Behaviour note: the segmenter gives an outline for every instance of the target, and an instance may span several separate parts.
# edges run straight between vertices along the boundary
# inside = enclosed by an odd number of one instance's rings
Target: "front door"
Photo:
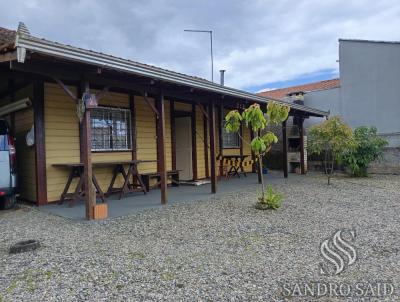
[[[176,146],[176,166],[177,170],[180,170],[179,174],[181,180],[193,180],[192,161],[192,150],[191,121],[191,117],[180,117],[175,119],[175,124]]]

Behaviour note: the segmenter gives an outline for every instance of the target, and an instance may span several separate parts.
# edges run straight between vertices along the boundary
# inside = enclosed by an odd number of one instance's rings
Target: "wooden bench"
[[[150,180],[153,179],[157,179],[157,183],[151,188],[155,188],[160,185],[161,181],[160,173],[158,172],[153,172],[151,173],[144,173],[140,174],[143,182],[147,191],[151,190],[150,189]],[[169,170],[171,171],[167,171],[167,176],[168,180],[170,177],[171,181],[171,185],[174,186],[179,186],[179,170]]]

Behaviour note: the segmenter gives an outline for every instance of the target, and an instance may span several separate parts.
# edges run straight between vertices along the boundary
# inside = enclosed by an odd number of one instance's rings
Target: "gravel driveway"
[[[328,187],[322,175],[310,174],[306,176],[291,176],[273,187],[286,196],[283,207],[276,211],[260,211],[253,208],[257,187],[246,187],[244,192],[231,194],[199,202],[192,202],[164,208],[148,210],[134,215],[97,222],[73,221],[41,212],[29,207],[0,213],[0,301],[242,301],[310,301],[315,291],[302,298],[306,284],[345,284],[353,290],[346,298],[329,291],[330,296],[320,297],[318,301],[362,301],[361,295],[378,297],[372,300],[400,301],[400,207],[400,176],[375,176],[365,179],[338,178]],[[333,276],[335,266],[320,253],[320,243],[327,239],[332,249],[332,235],[343,229],[344,241],[355,249],[357,257],[354,263],[343,252],[344,270]],[[38,238],[43,246],[36,251],[13,255],[8,255],[8,247],[17,240]],[[385,292],[386,296],[376,290],[379,283],[393,286],[394,293]],[[360,292],[354,292],[355,284],[363,284]],[[355,237],[351,237],[350,229],[355,231]]]

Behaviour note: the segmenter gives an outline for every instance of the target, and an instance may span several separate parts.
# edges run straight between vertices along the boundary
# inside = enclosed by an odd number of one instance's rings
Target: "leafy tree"
[[[228,132],[239,133],[240,127],[242,123],[254,133],[254,138],[250,143],[251,149],[257,158],[261,176],[261,187],[262,195],[261,199],[264,200],[265,196],[264,181],[262,173],[262,156],[269,151],[273,143],[277,143],[278,139],[274,133],[267,131],[262,135],[258,135],[269,125],[272,124],[278,125],[287,119],[290,109],[290,107],[286,105],[282,105],[275,102],[268,102],[266,115],[261,109],[259,104],[252,104],[240,114],[238,110],[233,110],[228,113],[225,118],[225,130]],[[245,141],[241,136],[241,141]]]
[[[354,132],[354,137],[357,143],[357,148],[351,152],[344,155],[343,160],[345,164],[349,167],[351,172],[353,176],[359,177],[363,177],[367,176],[367,166],[372,162],[377,159],[382,155],[383,149],[388,143],[388,141],[378,136],[376,127],[369,127],[363,126],[355,129]]]
[[[352,129],[345,123],[344,123],[340,117],[336,116],[329,119],[317,125],[311,127],[308,132],[308,151],[312,154],[323,155],[324,157],[325,172],[328,178],[328,186],[330,183],[331,176],[333,175],[335,163],[341,162],[344,155],[352,152],[357,148],[357,143],[353,135]]]

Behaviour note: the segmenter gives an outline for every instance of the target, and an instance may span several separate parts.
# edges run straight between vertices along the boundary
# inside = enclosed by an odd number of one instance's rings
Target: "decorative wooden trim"
[[[34,81],[33,90],[33,99],[34,121],[35,149],[36,171],[35,169],[36,177],[36,201],[37,205],[43,205],[47,203],[47,187],[46,164],[45,141],[44,100],[44,83],[42,79],[38,79]]]
[[[167,192],[167,178],[166,163],[165,140],[165,104],[163,92],[161,91],[156,101],[157,109],[159,113],[157,121],[158,126],[157,129],[157,159],[159,164],[158,167],[158,172],[160,175],[161,203],[165,205],[168,201]]]
[[[176,170],[176,135],[175,116],[175,103],[174,101],[170,101],[170,113],[171,133],[171,144],[172,166],[172,170]]]
[[[147,96],[147,92],[143,92],[145,93],[141,93],[141,94],[145,101],[149,106],[152,110],[153,111],[157,118],[158,119],[160,114],[156,107],[157,106],[154,106],[152,102],[151,103]]]
[[[203,116],[203,122],[204,140],[204,152],[205,166],[205,170],[206,178],[209,178],[209,165],[208,148],[209,148],[208,145],[207,140],[208,142],[208,130],[207,121],[210,119]],[[208,106],[207,108],[204,110],[208,110]],[[207,115],[208,117],[208,114]]]
[[[72,92],[70,90],[62,81],[55,77],[53,77],[53,79],[64,91],[73,101],[78,102],[78,97]]]
[[[131,146],[132,160],[136,160],[137,158],[137,146],[136,120],[136,115],[135,104],[134,95],[135,94],[131,93],[129,95],[129,100],[131,116],[131,128],[130,132],[131,136]]]
[[[304,128],[303,126],[304,122],[304,118],[300,118],[299,121],[298,127],[299,127],[300,145],[300,162],[301,174],[305,174],[305,169],[304,150]]]
[[[216,149],[215,130],[216,132],[215,125],[215,120],[216,116],[215,111],[215,101],[211,100],[209,105],[209,109],[210,139],[210,147],[211,177],[211,193],[216,193],[217,189],[217,184],[216,165]]]
[[[286,119],[283,123],[282,121],[282,136],[283,154],[283,159],[282,157],[283,162],[283,166],[284,178],[287,178],[288,176],[288,157],[287,134],[287,122]]]
[[[196,180],[198,176],[197,165],[197,152],[196,133],[196,105],[192,104],[191,121],[191,128],[192,148],[192,164],[193,180]]]
[[[207,112],[203,106],[199,101],[197,104],[197,105],[205,118],[208,120],[209,118],[209,116]]]

